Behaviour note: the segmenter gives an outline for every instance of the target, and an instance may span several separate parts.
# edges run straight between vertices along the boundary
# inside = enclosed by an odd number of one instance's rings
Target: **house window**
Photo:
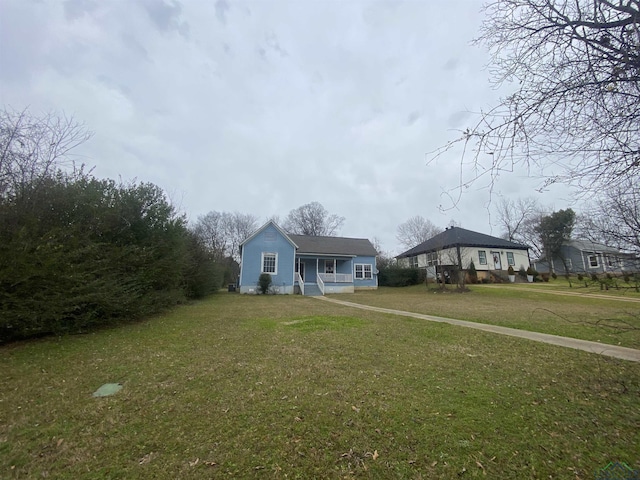
[[[612,268],[614,268],[618,267],[618,262],[617,258],[608,256],[606,257],[607,261],[607,265]]]
[[[507,252],[507,257],[508,265],[513,266],[515,266],[515,263],[514,256],[513,252]]]
[[[486,251],[480,250],[478,252],[479,260],[479,264],[482,265],[487,265],[487,262]]]
[[[418,268],[418,257],[416,256],[412,256],[414,257],[409,257],[409,264],[410,268]]]
[[[599,266],[597,255],[589,255],[589,257],[588,258],[590,267],[595,268]]]
[[[438,264],[438,253],[436,252],[432,252],[427,254],[427,266],[437,266]]]
[[[371,279],[372,277],[372,265],[368,264],[355,264],[355,278],[358,279]]]
[[[262,273],[277,274],[277,253],[266,253],[262,252]]]

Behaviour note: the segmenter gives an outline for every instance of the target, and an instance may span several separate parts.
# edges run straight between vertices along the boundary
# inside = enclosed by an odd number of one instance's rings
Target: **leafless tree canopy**
[[[239,249],[240,245],[257,227],[257,219],[254,215],[248,214],[211,211],[205,215],[198,218],[194,228],[195,233],[213,256],[215,260],[219,262],[228,257],[231,257],[238,262],[240,261],[240,253]]]
[[[19,191],[20,187],[51,174],[60,169],[71,166],[73,162],[71,155],[72,150],[88,140],[92,135],[83,124],[78,123],[73,118],[50,113],[39,116],[32,115],[28,110],[19,112],[3,109],[0,113],[0,198]]]
[[[514,92],[489,111],[482,112],[477,123],[462,133],[461,137],[436,151],[432,161],[459,142],[464,144],[462,188],[487,175],[490,186],[501,172],[513,170],[515,166],[526,166],[530,173],[545,179],[542,186],[559,183],[581,187],[583,192],[594,191],[602,186],[617,187],[630,180],[638,181],[640,173],[640,0],[495,0],[486,6],[486,19],[477,42],[488,47],[492,56],[491,75],[497,85],[514,88]],[[471,168],[467,163],[473,156]]]
[[[288,232],[292,234],[308,235],[313,236],[336,236],[345,221],[345,218],[334,214],[330,214],[319,202],[311,202],[295,209],[290,212],[286,218],[283,227]]]
[[[397,231],[396,238],[405,248],[410,249],[431,238],[442,231],[429,220],[425,219],[421,216],[418,215],[413,217],[398,226]]]
[[[579,233],[582,237],[640,255],[640,184],[629,182],[628,184],[607,190],[604,195],[590,205],[585,214],[581,215],[578,226]]]
[[[540,205],[536,199],[532,198],[519,199],[515,200],[504,198],[497,203],[497,211],[498,225],[502,232],[502,237],[508,240],[526,245],[530,247],[533,253],[534,257],[540,257],[542,252],[542,246],[537,229],[543,216],[549,213]]]

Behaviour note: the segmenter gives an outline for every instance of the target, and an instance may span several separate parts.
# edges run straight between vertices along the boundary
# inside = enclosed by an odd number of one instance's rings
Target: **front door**
[[[493,259],[494,265],[494,269],[496,270],[500,270],[502,269],[501,264],[501,259],[500,252],[491,252]]]

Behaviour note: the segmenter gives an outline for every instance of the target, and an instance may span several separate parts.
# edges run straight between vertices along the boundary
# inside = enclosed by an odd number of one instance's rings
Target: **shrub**
[[[597,274],[593,273],[591,275],[591,280],[593,281],[597,281],[599,280]]]
[[[584,277],[583,276],[582,274],[578,274],[577,277],[578,281],[582,281]]]
[[[551,276],[554,280],[557,279],[557,274],[554,272],[552,272]],[[547,278],[545,281],[548,281],[548,275]]]
[[[470,282],[474,284],[478,282],[478,275],[473,260],[470,263],[468,271],[469,278]]]
[[[176,213],[159,187],[151,184],[119,184],[110,180],[99,180],[83,174],[69,176],[59,173],[22,186],[20,192],[0,199],[0,343],[39,335],[83,332],[95,327],[149,315],[181,302],[188,296],[195,297],[205,295],[215,288],[216,276],[206,252],[189,238],[185,219]]]
[[[398,266],[387,266],[379,269],[378,280],[380,286],[401,287],[419,284],[425,282],[426,273],[425,271],[417,268],[406,268]]]
[[[509,265],[508,270],[508,275],[515,275],[515,269],[514,271],[513,266]]]
[[[518,272],[519,276],[523,278],[526,278],[527,274],[527,272],[524,267],[525,266],[521,266]]]
[[[272,278],[270,274],[266,273],[262,273],[259,277],[258,282],[258,286],[259,292],[263,294],[267,294],[268,293],[272,283]]]

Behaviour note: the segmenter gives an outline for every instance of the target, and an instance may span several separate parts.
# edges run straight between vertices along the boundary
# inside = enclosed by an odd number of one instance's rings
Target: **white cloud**
[[[310,201],[320,201],[328,210],[346,217],[343,235],[380,238],[386,250],[396,250],[395,227],[413,215],[421,214],[443,228],[453,217],[465,227],[487,232],[491,228],[485,206],[489,194],[475,186],[462,197],[457,210],[441,213],[442,193],[458,184],[459,157],[453,152],[427,167],[425,154],[451,139],[470,121],[471,113],[493,103],[499,94],[488,85],[484,51],[469,44],[482,20],[480,1],[424,2],[351,2],[244,1],[232,2],[172,1],[100,2],[88,0],[29,2],[10,0],[0,5],[0,61],[6,68],[0,69],[0,101],[17,109],[62,110],[85,122],[97,135],[80,149],[97,176],[155,182],[167,191],[192,219],[214,209],[284,217],[290,210]],[[504,186],[504,194],[517,194],[514,183],[526,180],[513,176]]]

